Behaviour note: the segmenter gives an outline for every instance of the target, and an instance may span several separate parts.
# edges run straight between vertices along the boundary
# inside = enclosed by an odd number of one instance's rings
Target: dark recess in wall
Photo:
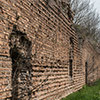
[[[30,100],[31,96],[31,92],[32,80],[32,71],[31,58],[32,44],[30,40],[28,38],[26,34],[26,33],[21,32],[16,29],[16,25],[15,27],[14,25],[13,30],[9,38],[10,54],[10,56],[12,60],[12,100],[23,100],[27,97],[29,98],[26,100]]]

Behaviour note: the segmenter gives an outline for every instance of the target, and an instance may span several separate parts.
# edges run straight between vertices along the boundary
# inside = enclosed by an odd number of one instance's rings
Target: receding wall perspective
[[[88,40],[84,41],[82,51],[83,55],[82,53],[83,57],[82,55],[83,61],[83,66],[85,69],[85,79],[86,81],[85,80],[86,84],[92,85],[95,81],[100,79],[100,73],[99,75],[100,71],[100,53],[99,52],[95,50],[94,46],[88,41],[86,41]]]
[[[82,56],[82,52],[79,47],[77,34],[74,30],[72,26],[72,12],[70,8],[69,7],[69,1],[65,2],[62,0],[56,4],[55,0],[51,1],[53,0],[50,0],[47,2],[44,0],[0,0],[0,100],[60,100],[61,98],[66,96],[76,91],[81,89],[85,83],[85,67],[83,67]],[[68,7],[68,14],[67,16],[63,14],[62,10],[60,8],[61,2],[62,2],[67,3]]]

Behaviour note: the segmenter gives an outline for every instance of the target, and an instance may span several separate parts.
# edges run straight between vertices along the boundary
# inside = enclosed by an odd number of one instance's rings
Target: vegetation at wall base
[[[86,85],[80,90],[70,95],[65,98],[61,99],[64,100],[100,100],[100,80],[97,81],[91,86]]]

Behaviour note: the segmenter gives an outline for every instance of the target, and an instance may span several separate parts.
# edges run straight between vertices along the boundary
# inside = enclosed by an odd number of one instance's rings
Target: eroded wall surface
[[[12,100],[57,100],[68,95],[69,94],[78,90],[82,88],[82,87],[85,83],[84,73],[84,69],[82,65],[82,58],[77,39],[77,35],[72,28],[70,16],[69,17],[70,13],[68,12],[69,16],[65,16],[59,8],[59,7],[54,4],[49,4],[47,3],[43,0],[33,0],[35,1],[29,0],[0,0],[0,100],[6,100],[4,99],[10,100],[12,97]]]

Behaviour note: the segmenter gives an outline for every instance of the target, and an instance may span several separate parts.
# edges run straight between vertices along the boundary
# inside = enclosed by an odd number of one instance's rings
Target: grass
[[[65,98],[61,99],[64,100],[100,100],[100,80],[96,82],[95,82],[93,86],[87,86],[87,85],[82,88],[82,89],[77,92],[74,93],[70,95]]]

